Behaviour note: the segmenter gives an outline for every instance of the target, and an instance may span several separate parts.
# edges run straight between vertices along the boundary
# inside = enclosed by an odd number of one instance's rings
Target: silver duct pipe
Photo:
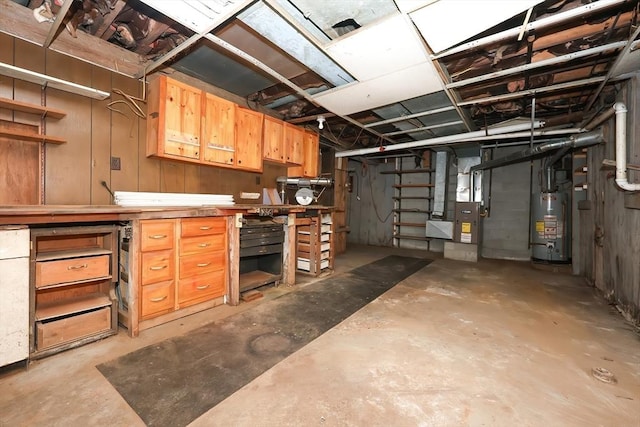
[[[585,147],[605,142],[602,129],[582,134],[573,135],[567,138],[557,141],[545,143],[501,158],[488,161],[472,167],[471,172],[478,170],[483,170],[518,163],[533,158],[552,150],[567,148],[576,148]]]
[[[329,187],[333,185],[333,178],[324,178],[320,177],[314,178],[297,178],[291,177],[281,176],[277,178],[277,183],[287,185],[302,187],[310,187],[311,185]]]

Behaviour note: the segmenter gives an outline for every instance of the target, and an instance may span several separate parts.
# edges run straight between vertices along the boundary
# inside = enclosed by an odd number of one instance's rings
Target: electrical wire
[[[372,185],[371,175],[368,170],[368,165],[365,160],[362,164],[362,172],[361,172],[363,179],[366,175],[369,185],[370,193],[371,197],[371,201],[377,218],[381,223],[386,223],[389,218],[392,215],[393,211],[392,209],[387,216],[383,220],[378,211],[374,196]]]

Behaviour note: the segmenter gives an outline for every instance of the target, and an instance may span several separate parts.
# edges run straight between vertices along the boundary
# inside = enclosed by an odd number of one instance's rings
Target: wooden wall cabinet
[[[203,155],[202,161],[206,164],[211,164],[219,166],[232,166],[235,164],[236,152],[235,129],[235,105],[233,102],[205,93],[203,97],[202,146],[201,148]]]
[[[290,166],[287,173],[289,177],[317,177],[319,174],[319,134],[309,130],[304,130],[302,151],[303,157],[302,164],[298,166]]]
[[[264,114],[262,113],[236,106],[236,167],[240,169],[258,172],[263,170],[262,160],[263,154],[263,128]]]
[[[264,119],[263,134],[263,144],[264,150],[263,154],[264,160],[280,163],[286,163],[284,139],[284,122],[276,118],[265,115]]]
[[[147,155],[153,155],[177,160],[200,161],[201,114],[203,91],[164,76],[160,76],[150,83],[149,87],[147,127]]]
[[[226,217],[203,217],[178,219],[140,220],[138,266],[139,276],[138,280],[139,322],[158,318],[164,315],[172,314],[166,321],[181,317],[179,310],[222,297],[226,294],[228,278],[228,264],[227,221]]]
[[[298,127],[294,125],[284,122],[284,140],[286,159],[286,163],[293,165],[302,165],[304,156],[303,148],[304,140],[304,129]]]
[[[31,311],[30,316],[30,350],[32,358],[41,357],[117,333],[117,312],[115,290],[118,274],[117,248],[118,244],[117,227],[112,225],[84,226],[31,229],[30,274]]]

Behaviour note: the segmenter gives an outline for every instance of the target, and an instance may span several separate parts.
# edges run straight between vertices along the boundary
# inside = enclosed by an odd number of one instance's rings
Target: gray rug
[[[97,366],[99,370],[117,390],[148,426],[185,426],[273,366],[345,319],[392,287],[428,264],[429,260],[396,256],[389,256],[342,274],[329,277],[257,306],[250,310],[133,352],[114,360]]]

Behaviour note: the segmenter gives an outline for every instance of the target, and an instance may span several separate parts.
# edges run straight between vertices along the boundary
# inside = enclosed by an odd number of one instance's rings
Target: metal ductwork
[[[485,170],[517,163],[541,156],[552,150],[565,149],[572,149],[585,147],[605,142],[602,129],[599,130],[573,135],[567,138],[538,145],[509,155],[504,157],[484,162],[471,168],[471,172],[479,170]]]

